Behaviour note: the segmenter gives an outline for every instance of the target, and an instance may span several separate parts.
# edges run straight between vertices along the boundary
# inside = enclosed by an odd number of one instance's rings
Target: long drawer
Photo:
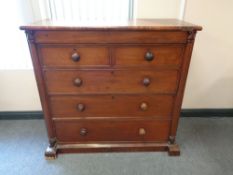
[[[123,121],[119,120],[91,120],[83,121],[56,121],[55,124],[56,134],[58,142],[80,142],[103,141],[138,141],[143,142],[148,141],[161,142],[165,142],[168,140],[170,125],[170,120],[127,120]]]
[[[70,118],[76,117],[80,118],[93,117],[146,117],[167,118],[167,119],[171,117],[171,113],[173,102],[173,96],[163,95],[92,95],[94,96],[86,95],[81,96],[54,96],[50,97],[51,110],[54,118]]]
[[[51,94],[84,94],[117,93],[125,93],[129,94],[136,93],[160,93],[173,94],[176,92],[178,81],[178,72],[174,70],[159,71],[145,70],[81,70],[47,70],[44,72],[48,93]]]
[[[83,31],[72,30],[70,31],[37,31],[35,34],[35,42],[38,43],[78,43],[101,44],[122,43],[141,43],[139,44],[146,43],[186,43],[187,39],[187,32],[183,31],[127,31],[108,31],[104,30],[96,31],[87,31],[89,30]]]

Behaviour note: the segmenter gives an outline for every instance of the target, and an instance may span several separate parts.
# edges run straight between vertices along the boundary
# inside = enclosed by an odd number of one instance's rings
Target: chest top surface
[[[97,22],[93,21],[89,22],[71,21],[64,21],[44,20],[38,21],[30,24],[21,26],[20,29],[25,30],[169,30],[167,31],[176,30],[186,31],[195,30],[202,30],[202,27],[197,25],[192,24],[181,20],[173,19],[134,19],[136,20],[124,21]]]

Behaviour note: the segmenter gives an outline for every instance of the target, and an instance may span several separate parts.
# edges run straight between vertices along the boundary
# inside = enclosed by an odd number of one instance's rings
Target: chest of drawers
[[[45,153],[46,158],[55,158],[58,153],[96,151],[168,151],[169,155],[180,155],[179,147],[175,142],[176,134],[184,90],[189,65],[196,32],[202,27],[176,20],[137,20],[122,24],[100,25],[96,26],[78,23],[68,24],[48,20],[20,27],[26,32],[43,110],[49,138],[49,145]]]

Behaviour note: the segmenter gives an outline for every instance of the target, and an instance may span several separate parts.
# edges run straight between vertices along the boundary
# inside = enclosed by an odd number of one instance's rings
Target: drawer
[[[174,70],[159,71],[141,70],[135,70],[137,71],[129,70],[94,70],[90,71],[86,70],[79,71],[71,70],[45,70],[45,76],[47,88],[49,94],[88,94],[123,93],[121,94],[130,93],[166,93],[173,94],[176,92],[178,80],[178,72]]]
[[[181,45],[177,45],[175,46],[137,46],[133,47],[133,46],[118,47],[114,48],[113,56],[114,54],[115,60],[114,58],[115,63],[113,63],[117,66],[147,66],[156,67],[175,68],[179,68],[181,64],[182,60],[182,55],[184,47]]]
[[[136,31],[138,30],[132,31],[124,31],[126,30],[118,31],[109,31],[105,30],[93,31],[92,30],[78,31],[79,30],[74,31],[70,30],[72,31],[37,31],[35,34],[35,42],[38,43],[90,43],[94,44],[98,43],[102,44],[111,43],[186,43],[187,39],[188,33],[184,31]]]
[[[143,142],[145,141],[164,142],[168,140],[170,125],[170,121],[166,120],[123,120],[117,120],[119,121],[113,120],[89,120],[87,121],[56,121],[55,123],[56,135],[59,142],[80,142],[103,141],[139,141]]]
[[[53,115],[55,118],[80,117],[80,118],[87,117],[149,117],[166,118],[170,118],[173,104],[173,96],[163,95],[92,95],[94,96],[86,95],[80,96],[54,96],[50,97],[51,110]]]
[[[41,52],[40,58],[43,66],[48,67],[68,67],[89,66],[109,66],[110,62],[109,55],[109,49],[106,47],[94,47],[88,46],[90,47],[78,46],[55,46],[57,45],[49,46],[43,45],[41,46],[40,47],[40,54]]]

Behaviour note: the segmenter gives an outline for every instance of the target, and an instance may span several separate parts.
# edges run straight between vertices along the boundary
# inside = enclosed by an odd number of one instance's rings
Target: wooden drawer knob
[[[154,58],[154,56],[152,52],[148,51],[149,52],[146,52],[145,56],[145,60],[148,61],[152,61]]]
[[[80,135],[83,136],[87,135],[88,132],[86,128],[81,128],[80,131]]]
[[[81,86],[83,82],[82,83],[82,79],[78,78],[75,78],[74,83],[75,86],[80,87]]]
[[[71,57],[74,62],[76,62],[80,60],[80,55],[76,52],[72,54]]]
[[[142,111],[146,111],[148,108],[148,104],[144,102],[142,102],[140,106],[140,108]]]
[[[143,79],[143,85],[145,86],[149,86],[151,82],[150,78],[147,78],[147,77]]]
[[[85,109],[85,105],[80,103],[80,104],[77,105],[77,110],[81,112],[83,112]]]
[[[139,128],[139,135],[141,135],[141,136],[146,134],[146,130],[143,128]]]

